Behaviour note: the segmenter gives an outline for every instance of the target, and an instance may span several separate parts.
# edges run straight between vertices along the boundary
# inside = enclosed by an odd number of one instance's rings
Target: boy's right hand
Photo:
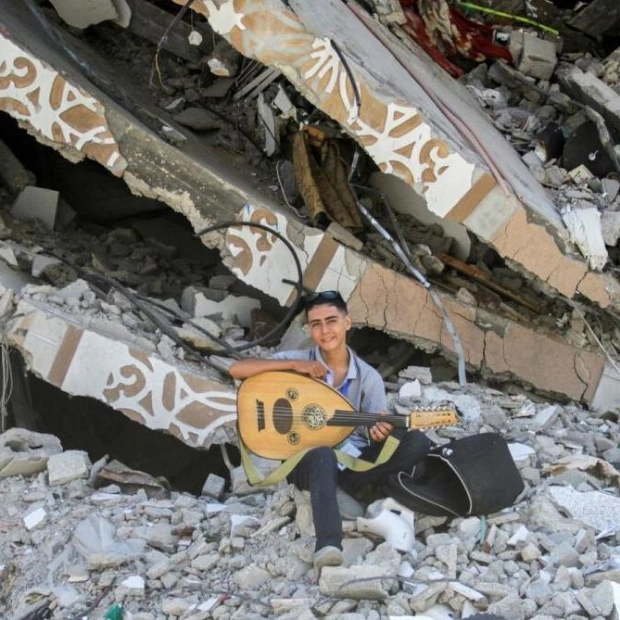
[[[291,360],[291,370],[300,374],[304,374],[317,379],[324,379],[328,372],[324,365],[317,361],[299,360]]]

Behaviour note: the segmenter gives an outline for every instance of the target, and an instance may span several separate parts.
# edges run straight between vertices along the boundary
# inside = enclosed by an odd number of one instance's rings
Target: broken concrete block
[[[213,302],[222,301],[226,296],[226,291],[218,290],[209,291],[209,300],[204,290],[193,286],[189,286],[184,289],[181,295],[181,308],[193,317],[205,317],[210,307],[209,301]]]
[[[555,405],[550,405],[539,411],[536,414],[532,419],[532,423],[542,430],[552,425],[559,414],[559,407]]]
[[[226,486],[226,480],[220,476],[210,473],[207,478],[202,488],[201,495],[213,498],[219,501],[223,498]]]
[[[538,79],[549,80],[552,76],[557,63],[557,52],[556,43],[542,39],[531,33],[518,31],[511,34],[509,48],[516,67],[521,73]]]
[[[60,194],[56,191],[33,186],[27,186],[18,195],[13,205],[11,212],[16,219],[27,220],[38,220],[49,230],[61,230],[67,226],[75,216],[75,212],[60,198]]]
[[[62,262],[60,260],[43,254],[38,254],[32,259],[31,272],[32,276],[36,277],[40,277],[45,271],[47,269]]]
[[[512,457],[515,462],[524,461],[528,459],[536,454],[535,450],[529,446],[525,444],[516,443],[512,443],[508,446]]]
[[[89,476],[89,470],[91,463],[88,455],[85,451],[77,450],[69,450],[64,452],[50,456],[47,465],[50,486],[58,486],[80,478],[87,479]]]
[[[61,454],[63,450],[60,440],[53,435],[35,432],[22,428],[13,428],[0,435],[0,478],[21,475],[26,476],[45,471],[49,459],[52,455]]]
[[[421,396],[421,383],[417,380],[410,381],[401,386],[399,390],[398,394],[400,398],[408,398],[419,399]]]
[[[112,0],[112,1],[119,17],[113,20],[115,23],[124,28],[127,28],[130,24],[132,13],[131,9],[125,0]]]
[[[595,270],[602,270],[607,262],[608,255],[603,237],[601,226],[601,217],[599,211],[595,208],[586,208],[582,209],[573,209],[561,214],[569,232],[572,240],[577,246],[582,254],[586,259],[591,268]]]
[[[618,180],[609,178],[602,179],[603,190],[608,202],[612,203],[618,195],[620,188],[620,183]]]
[[[411,380],[418,380],[420,384],[425,385],[430,385],[432,382],[432,376],[430,368],[426,367],[416,366],[408,366],[399,372],[399,378]]]
[[[207,64],[212,74],[221,77],[234,77],[237,73],[241,57],[240,53],[223,38],[217,42],[210,56],[207,60]]]
[[[580,102],[590,106],[604,117],[606,121],[620,130],[620,95],[593,74],[582,71],[574,65],[562,64],[556,70],[556,76],[563,89]]]
[[[620,22],[620,4],[615,0],[594,0],[588,4],[572,18],[568,24],[572,27],[585,33],[591,37],[595,38],[599,37],[611,29],[618,26],[618,22]]]
[[[568,175],[576,185],[580,185],[584,184],[594,177],[590,171],[587,166],[582,164],[568,171]]]
[[[4,261],[9,265],[13,267],[17,267],[18,263],[17,258],[15,252],[11,247],[7,246],[0,246],[0,259]]]
[[[203,293],[198,293],[194,298],[195,303],[194,308],[194,316],[201,317],[211,317],[219,315],[224,319],[231,320],[246,328],[251,326],[251,313],[253,309],[259,309],[261,306],[260,301],[246,296],[229,295],[221,301],[216,301],[206,298]],[[182,307],[184,305],[182,297]]]
[[[204,351],[220,347],[220,345],[206,334],[200,331],[191,323],[186,323],[180,328],[175,328],[176,333],[181,339],[190,344],[191,347],[199,351]],[[196,317],[192,322],[198,324],[198,321],[208,321],[208,325],[203,325],[206,330],[216,338],[220,336],[220,329],[215,323],[204,317]]]
[[[324,567],[321,571],[319,583],[320,592],[325,596],[331,596],[342,598],[377,600],[383,600],[389,595],[384,582],[380,579],[385,576],[385,566],[358,565],[354,567]]]
[[[616,246],[620,237],[620,212],[616,211],[604,211],[601,216],[601,225],[603,238],[606,245],[610,247]]]
[[[582,521],[599,532],[610,530],[614,532],[620,530],[620,499],[600,491],[581,492],[569,486],[551,486],[548,490],[548,494],[554,503],[573,518]]]
[[[121,599],[125,597],[135,597],[140,598],[144,597],[145,591],[145,582],[143,577],[139,575],[131,575],[123,580],[119,586],[115,589],[115,595]]]
[[[0,182],[8,189],[11,194],[16,195],[28,185],[33,185],[36,181],[34,174],[27,170],[4,142],[0,139]]]
[[[113,0],[50,0],[60,17],[69,25],[80,29],[84,29],[92,25],[100,23],[107,20],[117,20],[119,16]]]
[[[37,507],[29,512],[23,519],[24,525],[28,531],[35,529],[38,526],[44,523],[47,516],[46,510],[42,507]]]
[[[207,109],[199,107],[188,107],[173,117],[176,122],[183,126],[194,130],[198,132],[205,132],[219,130],[223,125],[223,121]]]
[[[604,580],[595,588],[590,597],[591,602],[595,605],[600,614],[606,617],[619,617],[620,611],[620,584],[608,580]],[[610,615],[615,611],[614,616]]]

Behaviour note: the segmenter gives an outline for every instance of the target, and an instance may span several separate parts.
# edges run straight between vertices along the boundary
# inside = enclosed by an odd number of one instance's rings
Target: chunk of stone
[[[321,571],[319,582],[320,593],[326,596],[331,596],[342,598],[377,600],[385,599],[388,595],[387,580],[382,580],[386,575],[384,566],[357,565],[352,567],[324,567]]]
[[[532,423],[536,425],[539,428],[544,429],[552,425],[559,413],[559,407],[555,405],[551,405],[539,410],[536,414],[532,419]]]
[[[409,366],[399,372],[399,377],[404,379],[415,380],[419,381],[420,384],[425,385],[430,385],[432,382],[432,376],[430,368],[426,367],[416,366]]]
[[[259,309],[261,306],[260,301],[246,296],[228,295],[220,301],[216,301],[207,298],[204,293],[192,287],[189,287],[183,291],[181,305],[184,310],[196,317],[220,317],[227,320],[231,320],[236,322],[243,327],[251,327],[251,313],[253,309]],[[225,291],[219,291],[221,294]]]
[[[524,461],[536,454],[536,451],[528,445],[519,443],[510,443],[508,447],[512,457],[515,462]]]
[[[135,529],[135,536],[146,541],[152,547],[168,553],[172,553],[176,550],[179,537],[176,528],[172,525],[163,521],[159,521],[148,527],[143,526]]]
[[[121,597],[135,597],[140,598],[144,597],[145,591],[145,582],[143,577],[139,575],[130,575],[122,581],[116,590],[116,596]]]
[[[76,28],[83,29],[107,20],[115,20],[120,18],[113,0],[50,0],[59,15],[67,24]]]
[[[606,178],[602,180],[603,189],[609,203],[612,203],[618,195],[620,190],[620,181],[612,178]]]
[[[579,554],[568,541],[564,541],[553,548],[550,554],[550,559],[553,564],[557,566],[576,567],[579,565]]]
[[[89,472],[91,464],[89,456],[85,451],[77,450],[69,450],[62,453],[50,456],[47,465],[49,481],[50,486],[56,486],[65,484],[73,480],[80,479],[87,479],[89,476]]]
[[[515,65],[520,72],[529,76],[544,80],[549,80],[552,76],[557,63],[557,51],[555,43],[542,39],[531,33],[515,31],[511,34],[511,39],[521,39],[518,44],[513,43]]]
[[[0,436],[0,478],[19,475],[29,476],[39,472],[45,471],[50,456],[62,453],[63,449],[60,440],[53,435],[35,432],[18,427],[9,429]]]
[[[272,578],[269,572],[253,563],[251,563],[235,573],[233,579],[234,581],[241,590],[254,591]]]
[[[604,211],[601,216],[601,226],[603,239],[605,244],[610,247],[616,246],[620,237],[620,211]]]
[[[577,246],[584,257],[592,269],[597,270],[602,270],[608,259],[608,255],[603,237],[601,222],[601,216],[597,208],[577,208],[562,213],[562,218],[568,229],[572,240]]]
[[[579,101],[590,106],[601,114],[606,121],[620,130],[620,95],[593,74],[583,71],[573,64],[563,63],[556,69],[556,76],[563,89],[571,94]]]
[[[614,618],[617,618],[620,611],[620,584],[610,581],[603,581],[595,588],[591,595],[591,601],[604,617],[609,617],[615,611]]]
[[[216,474],[210,473],[207,477],[202,489],[201,495],[212,498],[219,501],[223,498],[226,486],[226,480]]]
[[[400,387],[398,394],[400,398],[408,398],[419,399],[422,392],[420,382],[416,379],[417,380],[407,382]]]
[[[60,230],[73,220],[75,213],[61,198],[57,191],[33,186],[26,186],[19,194],[15,200],[11,212],[16,219],[40,221],[48,230]]]
[[[528,543],[519,552],[521,557],[523,561],[530,562],[537,559],[541,557],[542,553],[539,548],[532,543]]]
[[[169,597],[162,600],[161,610],[163,613],[177,617],[184,615],[193,607],[193,603],[189,599],[178,597]]]
[[[189,107],[173,117],[179,124],[201,132],[216,130],[222,127],[223,121],[213,113],[206,109],[201,107]]]
[[[32,530],[44,523],[47,517],[47,511],[42,507],[38,507],[26,514],[23,520],[25,526],[27,530]]]
[[[605,531],[609,530],[616,531],[620,530],[620,499],[599,491],[581,492],[571,487],[551,486],[548,490],[548,494],[554,502],[572,517],[583,522],[599,531]]]

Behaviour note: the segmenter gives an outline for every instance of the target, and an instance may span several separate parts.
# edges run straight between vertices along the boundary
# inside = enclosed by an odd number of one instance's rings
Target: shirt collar
[[[349,364],[346,376],[343,383],[350,380],[356,379],[358,376],[358,370],[357,365],[355,361],[355,355],[351,348],[347,346],[347,350],[349,355]],[[314,355],[315,359],[321,363],[327,368],[329,369],[329,367],[323,358],[320,351],[319,347],[315,345],[314,350]],[[328,375],[332,375],[331,370]],[[331,381],[327,381],[327,382],[331,384]]]

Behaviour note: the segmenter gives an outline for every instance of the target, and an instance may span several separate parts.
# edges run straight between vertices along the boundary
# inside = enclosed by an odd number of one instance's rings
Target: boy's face
[[[351,320],[349,315],[343,310],[329,304],[321,304],[310,307],[307,312],[307,321],[311,337],[316,345],[323,351],[333,351],[346,344],[346,333],[351,327]]]

